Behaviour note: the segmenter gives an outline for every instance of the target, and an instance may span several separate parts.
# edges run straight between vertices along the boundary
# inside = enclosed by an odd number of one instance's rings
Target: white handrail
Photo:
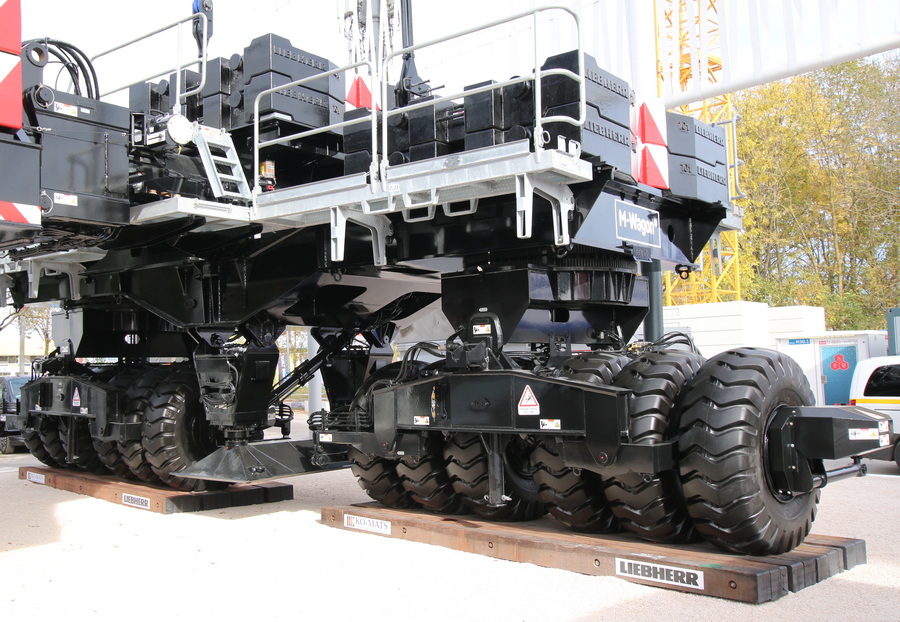
[[[136,81],[101,94],[100,97],[104,97],[131,87],[165,75],[174,71],[176,78],[173,111],[177,113],[177,109],[187,97],[201,92],[206,84],[208,16],[203,13],[195,13],[190,16],[179,20],[97,54],[90,58],[92,63],[97,59],[121,50],[134,44],[181,25],[181,24],[199,19],[202,27],[201,34],[201,49],[198,59],[181,64],[181,32],[178,33],[178,46],[176,52],[176,67],[153,74],[142,80]],[[199,84],[194,88],[180,93],[180,78],[182,70],[199,63],[199,71],[201,76]]]
[[[580,19],[576,12],[566,6],[544,6],[398,50],[382,57],[377,52],[378,32],[371,37],[377,50],[370,50],[373,58],[324,72],[262,91],[255,97],[253,118],[254,128],[254,179],[253,194],[255,198],[262,191],[259,182],[260,152],[263,148],[370,121],[371,130],[371,185],[380,180],[387,190],[386,174],[388,165],[388,133],[382,129],[380,151],[377,130],[377,118],[380,113],[385,128],[390,117],[455,99],[526,82],[534,82],[535,114],[535,146],[541,149],[547,141],[542,128],[545,123],[561,122],[583,127],[587,116],[583,42]],[[388,87],[387,62],[399,56],[527,17],[533,18],[534,44],[534,71],[530,74],[389,110],[379,111],[379,103],[388,101]],[[355,69],[367,66],[373,85],[380,84],[380,97],[373,102],[374,110],[367,116],[328,125],[265,141],[260,141],[260,122],[259,108],[262,98],[280,91]],[[539,13],[558,9],[569,14],[575,22],[577,37],[578,73],[562,68],[540,69],[538,21]],[[552,75],[561,75],[576,81],[579,86],[579,118],[562,115],[541,116],[541,78]]]
[[[365,60],[356,63],[313,75],[288,83],[270,88],[260,92],[255,98],[253,118],[254,128],[254,141],[253,145],[254,161],[254,197],[262,190],[259,185],[260,163],[260,149],[266,147],[284,143],[333,130],[360,124],[368,120],[371,124],[372,148],[373,155],[377,147],[376,124],[377,120],[374,114],[347,121],[332,124],[261,142],[260,137],[260,118],[259,109],[262,98],[271,94],[348,71],[362,67],[368,67],[371,75],[375,74],[375,66],[371,61]]]
[[[385,125],[389,117],[466,96],[497,89],[514,84],[534,81],[535,114],[534,139],[536,148],[542,148],[547,141],[543,134],[543,122],[563,122],[582,127],[586,120],[586,86],[584,76],[584,52],[580,18],[576,12],[566,6],[550,5],[540,7],[447,35],[397,50],[385,56],[382,67],[387,67],[389,60],[424,48],[429,47],[527,17],[532,17],[534,71],[528,75],[444,96],[383,112]],[[539,13],[559,9],[569,14],[574,20],[577,33],[577,47],[579,74],[560,68],[540,70],[538,19]],[[579,85],[579,118],[560,115],[541,117],[541,78],[551,75],[563,75],[576,81]],[[387,132],[382,135],[382,161],[379,169],[382,183],[387,190],[386,172],[388,164],[387,143]],[[387,101],[387,96],[389,84],[387,71],[383,71],[381,78],[382,101]]]

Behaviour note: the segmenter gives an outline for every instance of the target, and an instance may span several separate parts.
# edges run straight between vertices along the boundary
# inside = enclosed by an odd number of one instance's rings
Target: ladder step
[[[245,177],[243,169],[230,135],[224,134],[219,137],[211,136],[202,131],[195,131],[195,141],[201,156],[213,194],[218,197],[226,197],[247,200],[251,199],[250,188]],[[236,187],[238,192],[228,190],[223,186],[227,183]]]
[[[212,156],[213,162],[220,164],[229,164],[232,166],[239,166],[241,163],[236,160],[232,160],[228,158],[217,158],[216,156]]]

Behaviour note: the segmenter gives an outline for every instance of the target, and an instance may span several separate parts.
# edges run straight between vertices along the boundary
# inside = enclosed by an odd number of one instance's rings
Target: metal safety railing
[[[187,22],[195,23],[199,20],[201,37],[199,42],[200,50],[196,58],[187,62],[182,62],[182,33],[180,29],[177,34],[175,67],[157,72],[144,78],[102,93],[99,97],[104,97],[163,76],[174,73],[175,79],[172,112],[176,113],[186,98],[201,92],[206,83],[207,73],[208,21],[207,15],[201,12],[182,19],[140,36],[95,55],[90,59],[92,63],[98,59],[114,53],[169,30],[176,28]],[[200,82],[194,87],[181,92],[181,77],[184,70],[195,65],[199,65]]]
[[[353,64],[341,67],[261,91],[255,98],[253,115],[254,129],[253,153],[254,157],[254,186],[253,193],[255,197],[262,190],[259,184],[260,170],[260,149],[280,144],[285,144],[308,137],[367,122],[371,125],[372,149],[373,155],[377,150],[377,119],[375,114],[370,114],[359,118],[323,126],[264,141],[260,140],[261,121],[260,116],[260,103],[264,97],[292,88],[305,85],[309,83],[363,67],[367,67],[371,75],[376,75],[376,67],[372,61],[365,60]]]
[[[582,127],[586,120],[586,88],[584,76],[584,53],[580,20],[576,12],[565,6],[545,6],[503,18],[478,26],[397,50],[385,56],[383,63],[384,68],[394,58],[502,25],[530,17],[532,21],[532,52],[534,71],[530,74],[440,97],[436,97],[399,108],[384,111],[385,127],[390,117],[465,97],[514,85],[533,81],[535,112],[534,139],[536,148],[543,148],[551,139],[542,131],[545,123],[562,122]],[[540,70],[540,37],[538,16],[542,13],[556,10],[563,11],[571,16],[574,21],[577,34],[578,74],[562,68]],[[541,81],[544,76],[561,75],[575,80],[579,86],[579,115],[577,119],[565,115],[542,116],[541,95]],[[382,134],[382,148],[380,166],[380,180],[387,191],[388,143],[387,131]],[[383,70],[381,77],[382,101],[386,101],[389,85],[389,74]]]
[[[371,128],[371,150],[370,183],[374,190],[375,183],[381,183],[383,191],[388,191],[388,131],[388,118],[419,109],[517,84],[533,82],[535,111],[534,126],[535,147],[540,150],[552,140],[543,129],[545,124],[560,122],[583,127],[587,117],[584,69],[584,49],[580,18],[576,12],[565,6],[544,6],[391,52],[382,58],[378,50],[379,32],[371,39],[376,42],[369,48],[369,59],[264,90],[257,95],[254,104],[254,197],[262,191],[259,182],[261,149],[368,122]],[[532,19],[532,53],[535,69],[530,74],[491,84],[421,101],[389,110],[379,110],[388,99],[388,90],[391,86],[388,73],[385,69],[392,59],[459,38],[529,17]],[[367,67],[373,85],[380,84],[379,89],[373,95],[372,111],[365,116],[263,141],[260,140],[260,102],[267,96],[314,81],[357,69]],[[541,69],[539,15],[549,11],[562,11],[571,16],[575,26],[577,42],[578,73],[562,68]],[[542,116],[541,85],[542,78],[553,75],[565,76],[575,81],[579,88],[579,117],[560,115]],[[378,115],[383,119],[380,141],[378,134]]]

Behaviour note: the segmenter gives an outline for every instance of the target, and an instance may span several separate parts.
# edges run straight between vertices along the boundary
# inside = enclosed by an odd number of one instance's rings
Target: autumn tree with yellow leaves
[[[900,79],[900,56],[866,61],[855,61],[744,92],[735,99],[741,119],[739,140],[742,186],[746,195],[742,255],[752,263],[753,277],[745,292],[745,298],[780,306],[799,304],[825,307],[828,327],[835,330],[884,329],[886,307],[900,306]]]

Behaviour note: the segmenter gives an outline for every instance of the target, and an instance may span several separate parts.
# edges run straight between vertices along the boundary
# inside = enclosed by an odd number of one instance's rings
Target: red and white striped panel
[[[0,127],[16,130],[22,128],[22,79],[20,54],[21,46],[21,23],[20,0],[0,0]]]
[[[16,55],[20,55],[21,45],[21,19],[20,0],[0,0],[0,51]]]
[[[38,206],[0,200],[0,227],[5,223],[12,223],[38,225],[38,227],[41,223],[41,208]]]
[[[22,77],[20,57],[0,52],[0,127],[16,130],[21,129],[23,112],[22,95]]]

